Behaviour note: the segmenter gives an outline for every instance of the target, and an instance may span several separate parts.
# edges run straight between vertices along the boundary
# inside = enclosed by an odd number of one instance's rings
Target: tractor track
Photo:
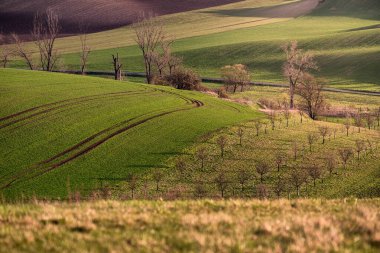
[[[28,109],[17,113],[0,118],[0,122],[5,121],[11,119],[15,119],[11,121],[4,124],[0,125],[0,129],[10,126],[23,121],[31,119],[40,115],[43,115],[56,110],[61,109],[66,107],[80,104],[88,102],[97,101],[100,99],[116,98],[131,95],[136,95],[143,94],[151,92],[121,92],[117,93],[109,93],[91,96],[87,96],[78,98],[70,99],[59,101],[52,103],[46,104]],[[16,118],[18,117],[32,112],[34,113],[25,116],[21,118]],[[40,111],[40,109],[44,109]]]
[[[25,171],[20,173],[12,178],[8,179],[11,180],[0,188],[0,189],[4,189],[8,188],[16,182],[26,177],[26,179],[32,179],[38,177],[55,169],[73,160],[86,154],[112,138],[138,126],[154,119],[177,112],[189,110],[204,106],[204,102],[197,100],[188,98],[178,94],[158,89],[155,90],[176,95],[188,104],[193,104],[195,107],[185,108],[181,108],[159,113],[125,126],[121,127],[138,118],[143,117],[151,113],[151,112],[120,122],[93,135],[56,155],[34,165]],[[107,133],[109,133],[99,140],[86,147],[85,145],[94,140],[98,137]],[[77,151],[66,158],[63,157],[74,151]],[[63,160],[59,160],[60,158],[64,158]],[[42,171],[35,171],[40,170]]]

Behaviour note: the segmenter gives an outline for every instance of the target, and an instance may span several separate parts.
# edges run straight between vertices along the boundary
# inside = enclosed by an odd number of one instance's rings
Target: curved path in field
[[[8,183],[0,187],[1,190],[9,187],[17,181],[25,179],[31,179],[40,176],[65,164],[79,157],[84,155],[112,138],[149,121],[174,113],[193,109],[204,106],[204,103],[198,100],[192,99],[178,94],[157,89],[157,91],[168,93],[176,96],[185,101],[187,105],[191,104],[191,107],[187,106],[168,110],[168,108],[164,111],[160,110],[152,111],[146,114],[140,115],[136,117],[122,121],[89,137],[56,155],[38,163],[31,167],[24,170],[8,179]]]
[[[53,112],[63,108],[70,107],[94,101],[97,101],[111,98],[112,99],[123,98],[127,96],[145,94],[150,92],[139,91],[131,92],[125,91],[127,92],[122,92],[108,93],[96,95],[80,97],[71,99],[63,100],[52,103],[46,104],[28,109],[17,113],[0,118],[0,129],[7,128],[5,127],[11,126],[17,123],[36,118],[38,116]]]

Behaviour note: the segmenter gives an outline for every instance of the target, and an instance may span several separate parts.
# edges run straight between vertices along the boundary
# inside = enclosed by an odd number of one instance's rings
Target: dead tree
[[[263,161],[260,162],[255,165],[257,173],[260,175],[260,182],[263,183],[264,179],[264,175],[268,173],[270,171],[270,167],[268,163]]]
[[[33,62],[32,53],[27,50],[24,45],[23,41],[19,38],[17,34],[13,33],[11,35],[14,42],[15,49],[14,51],[15,55],[16,55],[23,59],[31,71],[35,69],[35,66]]]
[[[259,136],[259,132],[262,127],[263,124],[262,123],[260,120],[256,120],[254,123],[254,127],[256,131],[256,136]],[[266,130],[265,131],[266,133]]]
[[[244,132],[243,128],[239,127],[237,131],[237,134],[239,138],[239,145],[242,146],[242,140],[244,133]]]
[[[314,69],[318,69],[317,65],[314,60],[314,56],[309,53],[303,53],[298,47],[298,42],[294,41],[288,44],[287,44],[282,47],[286,55],[286,61],[283,67],[283,74],[289,81],[290,109],[294,109],[294,97],[296,88],[300,80],[305,73],[310,70]]]
[[[40,63],[42,70],[49,71],[53,71],[60,56],[59,57],[58,51],[54,48],[55,42],[59,35],[60,31],[59,17],[53,10],[49,8],[42,16],[38,12],[34,18],[33,25],[32,36],[35,43],[38,48],[39,52],[40,59]]]
[[[151,84],[153,79],[153,70],[155,58],[160,46],[165,41],[167,36],[165,35],[162,24],[155,20],[153,16],[149,15],[148,17],[144,16],[140,17],[138,22],[133,25],[134,30],[136,35],[136,42],[143,55],[145,69],[146,79],[148,84]]]
[[[350,158],[353,154],[352,149],[350,148],[342,148],[338,150],[338,154],[341,159],[344,166],[344,169],[348,168],[347,167],[347,163]]]
[[[86,70],[88,61],[89,54],[91,53],[91,49],[88,45],[87,40],[87,34],[83,27],[82,29],[81,27],[82,32],[80,35],[81,46],[80,59],[81,68],[80,69],[82,75],[85,75]]]
[[[328,127],[326,126],[321,126],[317,129],[319,130],[319,134],[321,135],[322,139],[322,144],[326,143],[325,142],[325,139],[327,135],[328,135],[330,131]]]
[[[122,71],[121,73],[122,64],[120,62],[118,52],[115,57],[115,55],[112,55],[113,61],[114,75],[114,79],[117,80],[122,80]]]
[[[227,137],[224,135],[220,135],[222,136],[219,136],[217,140],[216,141],[216,142],[219,147],[221,152],[221,156],[222,158],[224,157],[225,149],[226,146],[228,142]]]

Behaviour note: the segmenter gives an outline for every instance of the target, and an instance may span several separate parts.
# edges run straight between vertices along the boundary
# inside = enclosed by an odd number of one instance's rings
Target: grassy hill
[[[379,215],[380,199],[364,200],[348,199],[346,200],[302,200],[296,201],[278,200],[274,201],[240,200],[216,201],[207,200],[195,201],[131,201],[127,202],[107,201],[86,202],[77,204],[57,203],[42,203],[11,205],[0,205],[0,252],[112,252],[253,252],[379,252]]]
[[[284,58],[280,46],[291,40],[298,40],[301,47],[315,53],[321,70],[315,74],[327,79],[330,85],[335,87],[366,90],[379,90],[379,74],[376,67],[380,64],[380,39],[379,34],[380,6],[377,0],[358,1],[354,0],[328,0],[321,4],[309,14],[295,19],[269,11],[284,6],[298,3],[285,3],[281,1],[273,1],[250,0],[209,9],[194,11],[160,17],[166,25],[168,31],[178,39],[173,52],[183,57],[186,65],[194,68],[205,76],[219,76],[219,68],[227,64],[240,63],[248,65],[253,72],[253,80],[277,82],[284,82],[281,73],[281,68]],[[89,69],[94,70],[107,70],[111,68],[109,59],[111,54],[117,51],[122,55],[124,64],[129,71],[143,71],[142,62],[139,51],[133,44],[133,33],[129,27],[100,33],[90,34],[89,41],[93,50],[90,60]],[[78,69],[79,58],[77,53],[79,49],[79,40],[76,36],[59,40],[60,51],[69,53],[64,56],[64,63],[68,69]],[[274,14],[268,17],[268,12]]]
[[[20,194],[55,197],[67,197],[67,185],[84,193],[89,192],[104,182],[113,184],[124,180],[126,176],[132,172],[138,173],[153,168],[167,167],[166,160],[172,155],[178,153],[202,135],[223,127],[252,119],[258,116],[257,112],[246,106],[220,100],[198,92],[181,91],[166,87],[114,81],[98,78],[8,69],[2,69],[0,73],[0,98],[0,150],[2,158],[0,162],[0,186],[4,195],[14,197]]]

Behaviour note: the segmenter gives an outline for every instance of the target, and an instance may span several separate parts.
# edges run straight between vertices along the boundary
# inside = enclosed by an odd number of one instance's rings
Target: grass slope
[[[107,201],[87,202],[75,204],[59,203],[44,203],[9,205],[0,205],[0,252],[137,252],[286,252],[378,252],[380,240],[379,219],[380,199],[364,200],[347,199],[349,200],[307,200],[291,201],[283,200],[271,201],[243,200],[213,201],[208,200],[196,201],[175,201],[171,202],[153,201],[131,201],[127,202]]]
[[[0,185],[5,196],[14,197],[23,194],[29,196],[33,195],[53,197],[67,197],[67,183],[71,188],[87,193],[104,181],[112,183],[122,181],[130,172],[141,172],[151,168],[165,167],[167,158],[187,147],[198,137],[210,131],[256,117],[258,113],[247,107],[227,102],[196,92],[175,90],[171,88],[108,80],[97,78],[6,69],[0,71],[1,78],[0,83],[1,96],[0,103],[0,150],[2,158],[0,162]]]

